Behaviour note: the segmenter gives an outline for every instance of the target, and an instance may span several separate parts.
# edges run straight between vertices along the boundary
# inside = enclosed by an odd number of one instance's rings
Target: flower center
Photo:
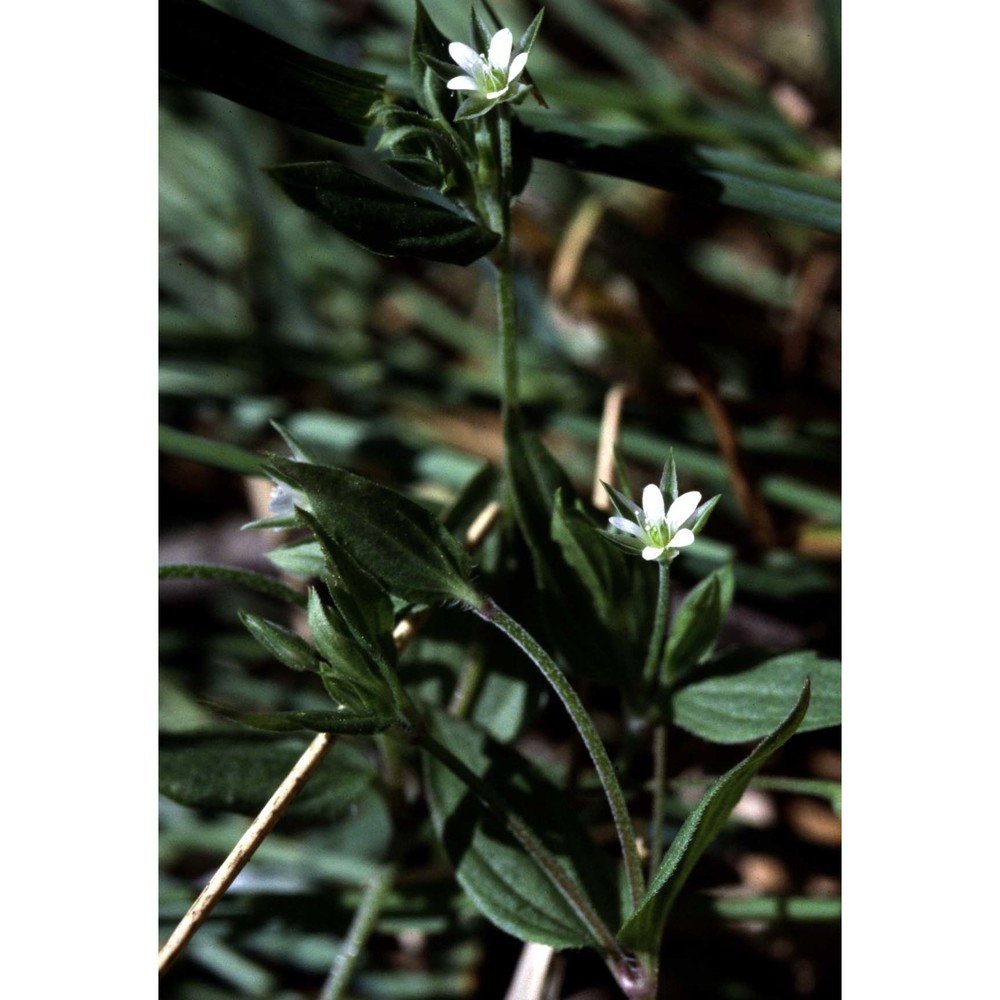
[[[476,68],[475,76],[478,87],[484,93],[492,93],[505,90],[507,86],[507,74],[506,69],[493,67],[485,58],[481,57],[481,61]]]
[[[647,525],[647,533],[651,542],[657,547],[665,547],[669,540],[669,532],[667,526],[663,523]]]

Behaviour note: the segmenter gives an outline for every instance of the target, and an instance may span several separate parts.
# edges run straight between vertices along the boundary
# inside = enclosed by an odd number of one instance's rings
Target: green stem
[[[544,872],[592,935],[597,943],[610,955],[620,958],[625,956],[612,933],[594,909],[587,898],[556,858],[541,842],[527,825],[505,802],[501,796],[446,747],[425,731],[420,731],[414,736],[418,745],[437,759],[476,794],[482,803],[509,831]]]
[[[500,171],[497,180],[501,240],[496,255],[498,308],[498,318],[500,329],[500,358],[502,377],[502,419],[505,427],[510,415],[519,406],[517,345],[518,327],[513,276],[513,262],[511,246],[511,187],[512,165],[510,109],[502,104],[498,109],[497,119],[500,154]]]
[[[372,931],[390,890],[396,873],[394,867],[387,867],[377,873],[368,885],[353,919],[347,935],[334,961],[329,974],[316,1000],[338,1000],[348,985],[362,948]]]
[[[637,908],[643,895],[644,885],[634,829],[624,796],[612,763],[596,729],[581,701],[558,666],[530,634],[515,620],[508,615],[490,598],[486,596],[482,605],[474,609],[478,615],[502,631],[522,649],[536,665],[548,681],[568,711],[585,744],[593,762],[611,808],[624,858],[629,891],[633,906]]]
[[[655,726],[653,736],[653,754],[654,764],[652,809],[649,851],[649,877],[651,882],[658,868],[662,854],[663,826],[663,819],[666,779],[666,723],[660,723]]]
[[[642,675],[645,689],[652,694],[658,684],[669,615],[669,564],[665,562],[658,563],[659,579],[653,630]]]

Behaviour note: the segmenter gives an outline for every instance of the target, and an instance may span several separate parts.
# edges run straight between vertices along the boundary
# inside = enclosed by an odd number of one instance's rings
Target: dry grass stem
[[[610,511],[610,501],[600,482],[613,483],[615,467],[614,456],[614,448],[619,435],[623,405],[631,390],[631,386],[624,383],[615,383],[605,396],[600,428],[594,480],[592,491],[592,503],[599,510]],[[618,483],[618,487],[627,490],[627,484]]]

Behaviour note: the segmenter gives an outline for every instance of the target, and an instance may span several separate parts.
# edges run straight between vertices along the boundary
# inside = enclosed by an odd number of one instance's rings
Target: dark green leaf
[[[159,580],[184,579],[209,580],[238,584],[288,603],[303,607],[306,601],[303,595],[273,578],[254,572],[231,567],[203,564],[168,564],[159,566]]]
[[[255,476],[263,474],[263,460],[260,456],[235,446],[193,435],[161,424],[159,430],[159,447],[162,452],[191,460],[239,474]]]
[[[538,865],[458,777],[430,755],[425,755],[426,787],[434,823],[460,883],[478,907],[495,924],[521,940],[542,942],[557,948],[593,945],[593,937]],[[432,734],[477,775],[484,779],[531,827],[538,838],[560,859],[605,919],[614,926],[619,903],[610,864],[578,820],[576,811],[557,788],[544,779],[519,754],[498,744],[466,722],[434,712],[428,722]]]
[[[244,713],[213,706],[219,713],[232,720],[250,728],[274,732],[296,732],[305,731],[352,735],[370,735],[385,731],[397,721],[393,714],[361,713],[347,709],[336,711],[294,711],[263,713]]]
[[[188,82],[214,92],[253,109],[330,138],[354,144],[364,144],[368,129],[368,116],[373,104],[384,96],[385,77],[334,63],[303,51],[197,0],[160,0],[160,67]]]
[[[618,935],[618,940],[626,947],[641,951],[657,951],[670,908],[701,855],[720,831],[754,775],[770,755],[787,741],[800,725],[809,705],[809,682],[803,686],[797,703],[789,715],[750,755],[714,783],[684,823],[674,839],[637,910],[624,925]]]
[[[710,653],[731,604],[734,584],[732,567],[728,565],[714,571],[690,592],[676,614],[672,626],[666,653],[666,674],[668,681],[695,665]]]
[[[579,170],[621,177],[700,199],[810,226],[832,233],[840,233],[840,185],[833,181],[759,161],[741,153],[695,145],[663,135],[573,124],[557,128],[527,128],[526,141],[532,156],[561,163]]]
[[[595,601],[596,596],[566,557],[561,543],[569,544],[565,519],[556,530],[553,524],[558,493],[568,497],[575,493],[565,472],[535,434],[526,430],[517,415],[512,415],[505,428],[508,467],[516,517],[530,549],[546,627],[550,641],[573,669],[596,678],[616,677],[619,681],[636,662],[626,638],[619,634],[618,609],[605,604],[609,614],[603,615]],[[621,566],[620,557],[609,548],[607,562],[592,565],[602,565],[617,579],[620,571],[610,567]],[[611,583],[615,593],[620,592],[621,583]],[[561,541],[554,539],[554,529],[561,533]],[[596,532],[595,541],[605,544]]]
[[[324,605],[316,591],[311,589],[309,593],[308,612],[309,628],[317,648],[329,665],[329,669],[322,670],[325,686],[335,702],[359,714],[388,714],[394,701],[377,664],[372,662],[366,649],[352,636],[336,609]]]
[[[672,703],[674,721],[683,728],[705,739],[720,743],[738,743],[760,738],[781,719],[785,706],[801,687],[806,677],[811,679],[813,695],[809,709],[800,727],[802,732],[840,724],[841,718],[841,669],[838,661],[819,659],[814,652],[797,652],[775,655],[749,649],[727,651],[702,666],[675,692]]]
[[[252,635],[276,658],[291,669],[301,671],[319,671],[319,659],[312,647],[303,639],[290,629],[257,615],[241,611],[240,618]]]
[[[395,617],[391,600],[387,591],[359,566],[346,549],[333,543],[317,520],[306,512],[299,513],[314,532],[324,552],[327,569],[324,580],[340,618],[355,641],[361,645],[372,658],[391,668],[396,664],[396,648],[392,634],[395,623]]]
[[[618,617],[618,612],[628,600],[628,574],[622,557],[600,537],[600,533],[578,499],[572,503],[561,487],[557,492],[552,517],[551,533],[553,539],[559,547],[565,561],[576,573],[604,621],[610,622]]]
[[[312,213],[366,249],[388,256],[405,255],[466,266],[487,253],[500,241],[497,234],[431,201],[398,192],[332,161],[327,162],[290,164],[271,168],[268,172],[296,204]]]
[[[398,494],[342,469],[297,463],[275,457],[269,464],[273,475],[303,492],[308,498],[314,517],[332,543],[343,548],[385,591],[416,603],[436,603],[450,599],[478,605],[480,597],[469,581],[470,567],[468,557],[454,539],[432,515],[423,508]]]
[[[547,450],[536,435],[526,430],[518,414],[512,414],[505,427],[505,445],[515,511],[518,522],[532,552],[537,580],[541,586],[553,555],[558,553],[558,548],[551,538],[551,526],[556,494],[561,488],[568,497],[573,494],[572,484],[563,469]]]
[[[159,755],[160,792],[170,799],[195,808],[229,811],[249,816],[256,815],[295,765],[306,748],[307,742],[297,738],[276,738],[255,733],[227,730],[165,735],[161,735]],[[326,822],[339,818],[375,779],[374,765],[356,748],[338,742],[317,767],[296,797],[283,821]]]

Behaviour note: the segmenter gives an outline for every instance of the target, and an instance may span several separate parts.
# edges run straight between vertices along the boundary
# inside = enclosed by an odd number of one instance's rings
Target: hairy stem
[[[644,885],[634,828],[623,793],[610,758],[590,717],[579,698],[558,666],[532,636],[516,621],[508,615],[490,598],[486,597],[482,606],[474,609],[478,615],[502,631],[522,649],[536,665],[548,681],[568,711],[585,744],[593,762],[611,808],[623,853],[630,896],[633,906],[637,907],[644,891]]]
[[[505,426],[511,412],[516,411],[519,404],[517,343],[518,327],[514,289],[511,241],[511,185],[512,165],[510,109],[503,105],[498,108],[497,120],[500,154],[500,170],[497,180],[501,239],[496,255],[497,277],[498,315],[500,330],[500,355],[502,378],[502,415]]]
[[[655,726],[653,734],[653,755],[654,765],[652,811],[650,830],[649,859],[649,877],[652,882],[659,865],[662,854],[663,826],[663,815],[666,781],[666,760],[667,738],[666,724],[661,722]]]
[[[658,562],[659,579],[653,631],[651,636],[643,671],[643,682],[647,691],[654,692],[659,680],[659,669],[662,659],[669,615],[669,565],[665,562]]]

